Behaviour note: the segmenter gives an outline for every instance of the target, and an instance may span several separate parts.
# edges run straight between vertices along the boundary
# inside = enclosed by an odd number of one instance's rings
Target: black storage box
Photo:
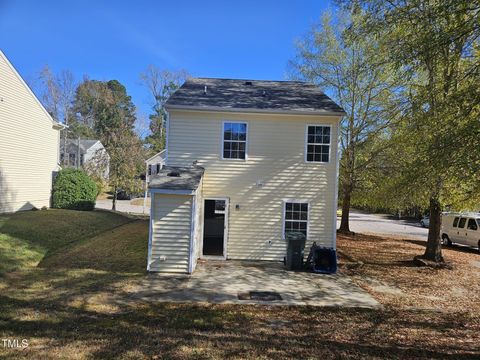
[[[336,273],[337,269],[337,261],[336,250],[329,248],[322,247],[316,246],[313,250],[312,268],[313,272],[318,273],[332,274]]]

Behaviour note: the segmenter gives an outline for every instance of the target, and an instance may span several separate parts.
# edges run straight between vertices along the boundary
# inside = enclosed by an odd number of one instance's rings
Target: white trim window
[[[243,122],[223,122],[223,127],[222,159],[236,159],[245,160],[247,155],[247,123]]]
[[[331,126],[327,125],[307,125],[306,144],[306,162],[313,162],[328,163],[330,160],[331,134]]]
[[[290,232],[302,232],[307,238],[308,228],[308,224],[309,202],[302,202],[286,201],[284,204],[284,235]]]

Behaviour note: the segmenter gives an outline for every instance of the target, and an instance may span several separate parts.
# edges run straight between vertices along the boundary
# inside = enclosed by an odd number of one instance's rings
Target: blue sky
[[[139,74],[149,63],[164,69],[184,69],[194,76],[264,79],[286,79],[287,61],[295,56],[294,41],[306,33],[319,18],[321,13],[331,5],[329,1],[314,0],[198,1],[100,1],[42,1],[0,0],[0,47],[21,74],[31,83],[41,68],[47,63],[55,72],[65,69],[72,71],[78,81],[86,74],[92,79],[107,80],[116,79],[123,83],[137,106],[144,112],[148,112],[148,94],[139,81]]]

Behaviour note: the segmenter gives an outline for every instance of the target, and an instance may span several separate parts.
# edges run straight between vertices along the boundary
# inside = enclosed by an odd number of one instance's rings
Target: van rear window
[[[459,217],[455,217],[453,223],[453,227],[457,227],[458,225]]]
[[[477,230],[478,228],[477,224],[476,223],[475,219],[468,219],[468,223],[467,228],[470,230]]]
[[[458,225],[459,228],[464,228],[465,224],[467,219],[465,218],[461,218]]]

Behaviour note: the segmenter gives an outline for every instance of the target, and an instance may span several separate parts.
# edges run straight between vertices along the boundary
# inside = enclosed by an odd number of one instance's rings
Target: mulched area
[[[91,269],[32,269],[10,273],[0,279],[0,333],[4,339],[28,339],[28,348],[0,348],[0,359],[64,359],[68,358],[131,359],[346,359],[480,359],[479,269],[476,264],[480,257],[473,249],[453,248],[444,251],[444,256],[452,265],[452,269],[434,269],[414,266],[412,257],[423,253],[424,243],[362,235],[352,237],[339,236],[340,271],[351,276],[353,281],[365,289],[385,306],[381,309],[256,306],[250,305],[174,304],[134,301],[129,295],[129,286],[143,277]]]
[[[357,234],[352,236],[338,235],[338,248],[341,271],[351,277],[359,285],[368,291],[382,304],[399,309],[431,309],[439,311],[465,311],[480,314],[480,255],[477,249],[458,246],[443,248],[443,255],[446,261],[451,265],[451,269],[435,269],[428,267],[418,267],[413,260],[414,256],[424,254],[425,242],[416,240],[396,239],[377,236]]]

